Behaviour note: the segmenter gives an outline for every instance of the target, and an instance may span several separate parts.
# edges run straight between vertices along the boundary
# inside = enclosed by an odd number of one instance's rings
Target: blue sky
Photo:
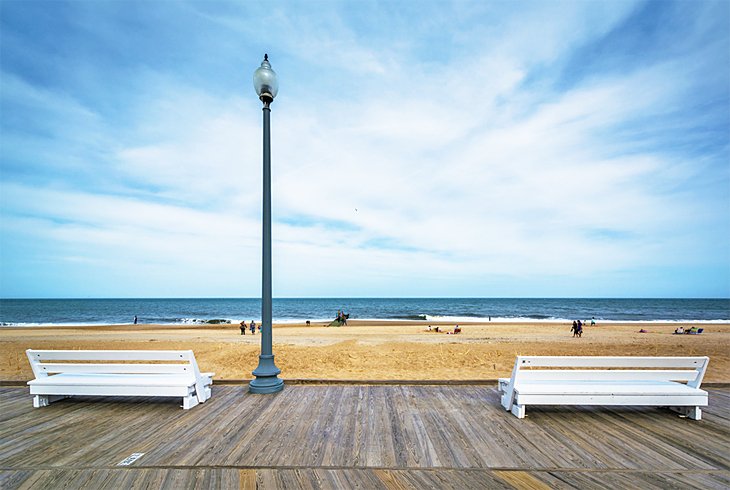
[[[274,295],[282,297],[459,297],[730,297],[730,3],[725,1],[431,2],[329,2],[1,1],[0,10],[0,297],[257,297],[260,293],[261,191],[261,109],[250,80],[266,52],[280,78],[280,92],[272,106],[273,222]]]

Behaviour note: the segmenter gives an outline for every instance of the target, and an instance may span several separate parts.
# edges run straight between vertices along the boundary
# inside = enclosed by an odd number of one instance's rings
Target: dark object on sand
[[[335,326],[335,327],[339,327],[347,324],[347,319],[348,319],[350,315],[349,314],[341,313],[336,319],[326,326],[330,327]]]

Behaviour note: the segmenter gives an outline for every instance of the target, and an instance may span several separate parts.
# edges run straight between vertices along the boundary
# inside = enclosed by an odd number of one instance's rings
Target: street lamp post
[[[281,371],[276,367],[272,350],[272,285],[271,244],[271,172],[270,149],[270,106],[278,91],[278,82],[276,74],[271,68],[267,54],[260,66],[254,73],[253,82],[256,92],[263,104],[263,229],[262,252],[262,310],[261,353],[259,357],[259,366],[252,372],[256,378],[249,383],[249,392],[259,394],[266,394],[275,393],[283,389],[284,383],[278,376]]]

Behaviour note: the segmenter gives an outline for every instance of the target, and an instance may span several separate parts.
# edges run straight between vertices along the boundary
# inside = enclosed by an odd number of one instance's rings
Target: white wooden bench
[[[28,349],[27,353],[35,378],[27,383],[33,396],[33,406],[37,408],[45,406],[54,401],[75,395],[92,396],[152,396],[183,397],[183,409],[189,409],[210,398],[213,373],[200,373],[193,351],[144,351],[122,350],[101,351],[83,350],[34,350]],[[155,363],[141,363],[137,361],[150,361]]]
[[[501,395],[501,404],[519,418],[525,418],[525,410],[528,405],[601,405],[656,406],[668,407],[695,420],[701,420],[701,406],[708,405],[708,394],[700,386],[709,361],[709,357],[572,357],[518,356],[510,379],[500,378],[498,388]]]

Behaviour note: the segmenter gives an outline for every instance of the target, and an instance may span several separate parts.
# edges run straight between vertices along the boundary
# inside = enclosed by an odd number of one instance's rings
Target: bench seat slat
[[[69,391],[73,392],[73,396],[138,396],[161,397],[187,397],[194,393],[194,389],[192,386],[180,385],[175,386],[171,385],[156,386],[152,385],[142,386],[118,385],[93,385],[79,384],[77,385],[49,385],[31,386],[31,395],[64,395],[69,396]]]
[[[534,405],[600,405],[615,406],[619,405],[630,406],[704,406],[708,406],[708,397],[700,395],[683,395],[657,394],[651,395],[631,394],[566,394],[560,395],[543,394],[539,395],[531,394],[529,395],[519,395],[515,404],[527,406]]]
[[[78,374],[59,374],[51,376],[39,378],[29,381],[27,384],[31,386],[39,386],[44,385],[48,386],[81,385],[103,385],[126,386],[188,386],[195,382],[195,378],[193,375],[177,374],[116,374],[110,373],[104,374],[90,373]]]
[[[565,381],[557,380],[549,381],[540,381],[519,382],[515,387],[515,392],[519,395],[530,394],[534,395],[549,394],[579,395],[584,394],[591,395],[595,394],[654,395],[698,395],[707,394],[703,390],[690,387],[684,384],[667,381],[630,381],[626,380],[614,382],[610,381],[581,381],[571,380]]]

